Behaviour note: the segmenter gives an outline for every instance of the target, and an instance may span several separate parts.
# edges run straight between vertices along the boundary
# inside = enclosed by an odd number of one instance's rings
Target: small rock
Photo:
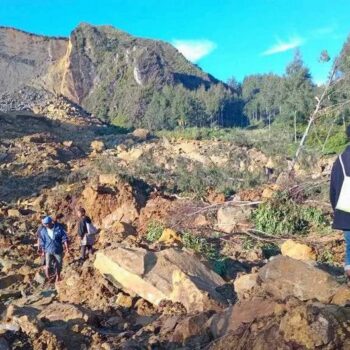
[[[65,147],[69,148],[73,146],[73,141],[64,141],[63,144]]]
[[[7,215],[10,217],[20,217],[21,215],[20,211],[16,209],[10,209],[7,211]]]
[[[158,240],[158,242],[162,242],[168,244],[169,244],[173,243],[177,241],[180,242],[181,240],[180,236],[173,230],[169,228],[165,228],[167,229],[164,229],[161,236]]]
[[[234,284],[234,289],[239,299],[243,299],[245,295],[250,293],[249,292],[257,285],[258,274],[256,273],[251,273],[253,274],[249,274],[243,275],[235,279]]]
[[[65,321],[65,322],[73,320],[77,323],[84,323],[86,322],[91,323],[93,320],[93,316],[91,312],[75,305],[66,303],[53,302],[53,303],[45,307],[41,313],[37,316],[41,319],[46,319],[50,321]]]
[[[281,251],[282,255],[291,257],[292,258],[299,260],[316,260],[316,255],[313,249],[307,245],[298,243],[290,239],[286,241],[281,245]]]
[[[109,343],[105,342],[101,344],[101,348],[104,350],[112,350],[113,348]]]
[[[217,225],[218,229],[226,233],[231,233],[238,229],[240,224],[244,224],[250,216],[251,212],[251,208],[247,207],[242,207],[229,206],[225,207],[222,207],[218,210],[217,215]]]
[[[128,149],[128,148],[125,144],[122,144],[118,145],[116,149],[118,153],[127,151]]]
[[[210,223],[207,219],[205,215],[201,214],[199,214],[199,216],[198,214],[194,220],[194,225],[198,227],[208,226]]]
[[[41,272],[38,271],[38,273],[37,271],[34,277],[34,282],[35,280],[38,284],[43,285],[45,282],[45,275]]]
[[[105,148],[105,145],[103,141],[95,140],[91,142],[91,147],[94,152],[98,153],[102,153]]]
[[[99,177],[99,183],[103,185],[109,185],[114,186],[118,183],[119,179],[117,175],[113,174],[100,174]]]
[[[150,136],[151,135],[149,130],[145,129],[143,129],[139,128],[139,129],[134,130],[132,134],[134,137],[139,139],[143,141],[146,141]]]
[[[333,297],[331,303],[334,304],[342,306],[349,305],[350,303],[350,288],[346,286],[341,286],[337,291]]]
[[[123,293],[118,293],[116,299],[116,304],[122,307],[127,308],[131,308],[133,303],[133,299],[130,296]]]
[[[205,324],[208,320],[209,316],[205,312],[197,315],[187,317],[178,324],[177,325],[171,338],[171,341],[177,343],[186,343],[194,338],[194,337],[202,335],[204,338],[203,340],[207,341],[208,333],[207,335]]]

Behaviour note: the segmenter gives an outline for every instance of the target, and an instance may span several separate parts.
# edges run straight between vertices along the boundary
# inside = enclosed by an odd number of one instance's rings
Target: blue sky
[[[310,69],[315,81],[320,83],[326,79],[330,64],[320,64],[317,60],[322,49],[327,49],[332,58],[339,52],[350,31],[350,0],[342,0],[214,0],[89,0],[0,0],[0,25],[15,27],[40,34],[68,36],[72,29],[80,22],[88,22],[92,24],[109,24],[138,36],[164,40],[172,43],[191,60],[219,79],[226,80],[232,75],[241,81],[248,74],[273,72],[281,74],[288,62],[292,59],[294,48],[299,46],[305,62]]]

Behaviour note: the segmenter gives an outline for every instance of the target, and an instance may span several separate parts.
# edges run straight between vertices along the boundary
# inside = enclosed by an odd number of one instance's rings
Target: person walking
[[[345,246],[345,253],[344,270],[346,275],[350,280],[350,146],[348,146],[342,154],[337,158],[332,167],[330,183],[330,200],[334,213],[333,228],[344,232]],[[349,125],[346,132],[349,140],[350,140],[350,125]]]
[[[91,219],[87,216],[84,208],[79,208],[77,211],[77,215],[79,219],[78,228],[78,234],[81,239],[81,261],[85,260],[89,254],[93,254],[93,246],[95,242],[95,237],[97,230],[93,225]]]
[[[45,270],[46,278],[50,280],[49,270],[52,262],[55,266],[56,282],[61,281],[61,274],[63,258],[63,245],[67,254],[69,254],[67,234],[63,228],[62,225],[55,223],[51,217],[47,215],[42,221],[43,226],[39,233],[39,242],[40,248],[45,254]]]

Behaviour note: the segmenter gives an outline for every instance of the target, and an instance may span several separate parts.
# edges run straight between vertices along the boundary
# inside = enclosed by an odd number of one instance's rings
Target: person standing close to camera
[[[346,276],[350,279],[350,146],[347,146],[344,152],[337,158],[332,167],[330,183],[330,200],[334,213],[333,228],[344,232],[345,246],[345,257],[344,268]],[[350,125],[348,125],[346,132],[348,140],[350,140]]]

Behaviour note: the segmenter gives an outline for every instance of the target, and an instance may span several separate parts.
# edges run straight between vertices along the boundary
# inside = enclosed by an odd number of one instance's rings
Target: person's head
[[[77,209],[77,213],[78,217],[84,217],[86,214],[86,212],[84,208],[81,207]]]
[[[350,139],[350,123],[348,126],[347,124],[346,131],[346,135],[349,141]]]
[[[51,229],[54,225],[54,223],[51,217],[50,216],[46,216],[42,221],[42,224],[46,227]]]

